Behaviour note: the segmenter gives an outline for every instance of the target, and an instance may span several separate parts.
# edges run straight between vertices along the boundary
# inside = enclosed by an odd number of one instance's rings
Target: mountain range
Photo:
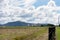
[[[32,23],[28,23],[17,21],[15,22],[10,22],[6,24],[1,25],[0,23],[0,26],[26,26],[30,25],[31,27]]]
[[[0,23],[0,26],[37,26],[46,25],[50,25],[50,24],[44,24],[36,23],[38,24],[30,23],[29,23],[18,21],[14,22],[10,22],[2,25]],[[51,24],[51,26],[52,25],[54,24]]]

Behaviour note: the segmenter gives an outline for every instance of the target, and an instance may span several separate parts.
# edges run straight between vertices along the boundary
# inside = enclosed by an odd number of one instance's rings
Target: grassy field
[[[57,27],[56,30],[56,40],[60,40],[60,27]]]
[[[48,38],[48,28],[46,27],[20,27],[18,28],[3,28],[1,29],[0,27],[0,40],[47,40]]]

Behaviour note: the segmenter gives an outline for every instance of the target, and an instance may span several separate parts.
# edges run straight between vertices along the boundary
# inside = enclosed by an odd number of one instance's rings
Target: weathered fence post
[[[47,40],[56,40],[55,35],[55,26],[51,25],[51,27],[49,27],[49,39]]]

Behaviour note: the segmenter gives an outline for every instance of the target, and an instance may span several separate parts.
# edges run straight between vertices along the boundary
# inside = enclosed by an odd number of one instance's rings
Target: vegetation
[[[56,40],[60,40],[60,27],[57,27],[56,30]]]
[[[25,35],[20,37],[16,37],[15,40],[32,40],[37,37],[37,36],[41,35],[46,32],[45,30],[47,29],[42,29],[44,30],[40,30],[29,35]],[[28,36],[29,36],[29,37],[28,38]],[[37,39],[35,39],[35,40],[36,40]]]
[[[13,28],[15,27],[9,28],[5,27],[1,29],[0,30],[0,40],[41,40],[39,39],[43,40],[44,37],[44,40],[47,40],[48,39],[47,35],[48,37],[47,33],[48,35],[48,28],[47,27],[43,28],[45,27],[19,27],[15,28],[17,27]]]

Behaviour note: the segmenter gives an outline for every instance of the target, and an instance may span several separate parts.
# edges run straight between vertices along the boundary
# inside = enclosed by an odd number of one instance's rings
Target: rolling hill
[[[28,23],[17,21],[15,22],[10,22],[6,24],[1,25],[0,23],[0,26],[26,26],[30,25],[31,27],[32,23]]]

